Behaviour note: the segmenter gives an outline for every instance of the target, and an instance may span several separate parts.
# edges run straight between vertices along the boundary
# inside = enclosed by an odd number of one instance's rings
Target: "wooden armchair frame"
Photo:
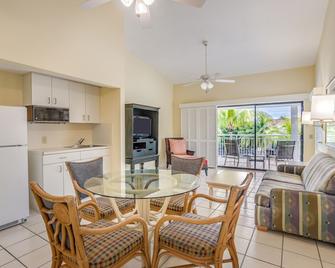
[[[204,198],[213,202],[226,203],[227,205],[225,214],[216,217],[203,219],[195,219],[178,216],[168,215],[159,220],[155,228],[154,241],[154,247],[152,265],[153,268],[159,267],[158,266],[160,258],[164,255],[173,255],[187,261],[191,262],[191,266],[201,266],[210,267],[210,265],[221,268],[223,263],[232,262],[234,268],[238,268],[239,266],[237,253],[234,238],[235,231],[241,207],[245,198],[249,186],[253,177],[252,173],[249,173],[241,186],[235,186],[231,188],[229,200],[212,197],[204,194],[197,194],[191,197],[187,208],[188,212],[191,212],[193,203],[197,198]],[[174,221],[186,223],[193,225],[198,225],[221,224],[220,231],[214,256],[206,257],[195,257],[175,249],[159,244],[160,229],[168,222],[172,222]],[[232,258],[224,260],[223,255],[227,248]],[[160,253],[161,250],[166,250],[162,253]]]
[[[90,192],[82,188],[78,183],[76,179],[76,176],[73,171],[71,167],[71,162],[67,162],[65,163],[69,172],[71,179],[75,192],[76,200],[78,207],[79,208],[80,208],[79,212],[81,217],[82,218],[88,221],[93,222],[98,220],[101,219],[99,206],[97,201],[94,195]],[[89,206],[94,207],[94,216],[91,215],[82,210],[84,208]],[[103,218],[107,220],[112,220],[116,218],[117,214],[115,212],[109,216],[105,217]],[[101,157],[96,159],[85,162],[80,162],[80,164],[85,164],[101,160],[102,162],[103,158]],[[121,211],[122,213],[126,213],[130,212],[135,208],[131,206]],[[81,194],[88,196],[90,200],[84,201],[81,200]]]
[[[89,260],[86,254],[85,248],[82,237],[84,235],[101,235],[114,232],[132,223],[136,223],[142,227],[144,239],[143,243],[135,248],[128,254],[120,258],[112,267],[120,267],[139,254],[143,259],[147,267],[151,266],[149,254],[148,229],[146,222],[138,215],[130,217],[120,223],[114,224],[108,227],[96,228],[81,226],[78,210],[92,204],[88,203],[83,204],[81,208],[77,209],[74,197],[70,196],[66,196],[60,197],[51,195],[42,190],[40,186],[35,182],[30,182],[30,186],[45,224],[52,254],[52,268],[64,267],[79,268],[89,268]],[[49,203],[50,208],[44,204]]]

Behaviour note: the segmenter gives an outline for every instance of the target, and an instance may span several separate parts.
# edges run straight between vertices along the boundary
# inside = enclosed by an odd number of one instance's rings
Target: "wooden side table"
[[[228,195],[228,192],[232,186],[237,186],[241,185],[249,173],[249,172],[237,170],[229,169],[224,169],[220,170],[217,170],[217,172],[208,178],[206,182],[208,186],[209,190],[209,196],[213,196],[214,192],[214,188],[218,189],[222,189],[226,190],[226,195]],[[212,202],[209,203],[211,209],[212,206]],[[247,197],[245,200],[245,204],[247,204]]]

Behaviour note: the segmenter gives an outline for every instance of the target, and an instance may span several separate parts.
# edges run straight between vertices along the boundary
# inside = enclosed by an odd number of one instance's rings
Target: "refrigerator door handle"
[[[19,145],[0,145],[0,148],[7,148],[18,147],[22,147],[27,145],[17,144]]]

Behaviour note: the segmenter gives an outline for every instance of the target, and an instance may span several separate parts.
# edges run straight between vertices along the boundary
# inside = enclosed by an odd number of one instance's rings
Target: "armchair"
[[[241,207],[253,176],[250,172],[241,186],[236,186],[232,187],[228,200],[216,198],[202,194],[197,194],[190,198],[187,210],[189,212],[181,216],[171,215],[166,216],[159,220],[155,228],[154,241],[153,261],[152,265],[154,268],[158,267],[160,257],[164,255],[172,255],[186,260],[197,266],[203,266],[208,267],[213,264],[216,267],[222,267],[222,263],[232,262],[234,268],[239,267],[237,254],[234,239],[234,235]],[[193,202],[198,198],[204,198],[211,201],[221,203],[226,203],[226,210],[224,214],[212,218],[204,217],[191,213],[193,206]],[[230,259],[223,260],[223,254],[227,248],[230,254]]]
[[[165,138],[166,152],[166,166],[168,169],[170,164],[171,166],[171,157],[172,155],[176,155],[179,157],[191,158],[195,158],[195,151],[189,150],[187,148],[185,139],[181,137],[175,137],[171,138]],[[208,175],[208,163],[207,159],[204,159],[202,168],[205,172],[206,176]]]
[[[55,197],[47,193],[35,182],[31,182],[30,187],[37,204],[46,227],[47,232],[52,254],[52,267],[56,268],[61,267],[83,268],[96,267],[106,268],[109,267],[121,267],[126,263],[137,255],[141,255],[147,268],[150,266],[148,235],[148,229],[145,221],[138,216],[133,216],[122,222],[117,224],[103,220],[83,226],[80,225],[80,219],[74,196]],[[142,228],[142,231],[128,228],[127,224],[136,223]]]

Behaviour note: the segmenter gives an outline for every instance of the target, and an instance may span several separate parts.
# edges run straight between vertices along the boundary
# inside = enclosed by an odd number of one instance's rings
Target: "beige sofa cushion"
[[[327,187],[329,182],[335,175],[335,159],[331,156],[327,154],[323,153],[316,153],[313,157],[303,171],[301,175],[307,191],[316,191],[327,192]]]

